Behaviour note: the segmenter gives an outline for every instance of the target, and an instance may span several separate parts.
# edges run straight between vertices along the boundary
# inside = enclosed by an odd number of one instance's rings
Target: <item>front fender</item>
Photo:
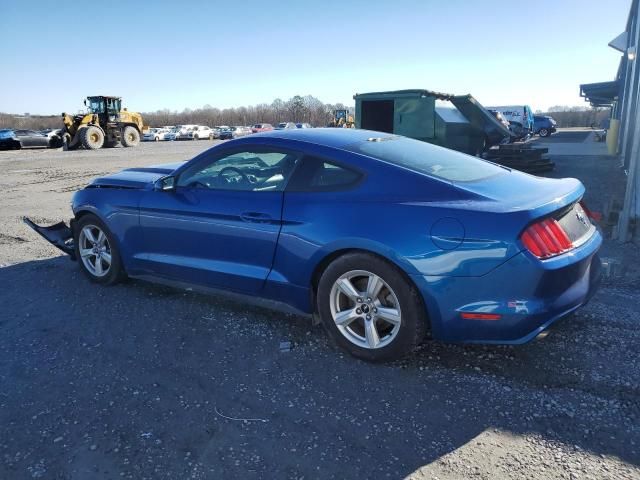
[[[125,269],[130,272],[135,268],[132,258],[140,250],[142,242],[142,234],[139,219],[139,202],[141,190],[135,189],[105,188],[87,188],[76,192],[73,198],[72,207],[74,214],[77,220],[85,214],[91,213],[100,219],[107,227],[113,236],[120,253]]]

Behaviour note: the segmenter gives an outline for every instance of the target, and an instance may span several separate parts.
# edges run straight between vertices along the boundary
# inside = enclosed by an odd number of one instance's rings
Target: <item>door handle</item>
[[[258,212],[243,212],[240,216],[243,221],[257,223],[271,223],[272,218],[269,214]]]

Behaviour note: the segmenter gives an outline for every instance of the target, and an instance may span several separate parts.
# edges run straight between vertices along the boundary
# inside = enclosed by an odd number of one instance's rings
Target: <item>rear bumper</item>
[[[596,291],[600,283],[601,267],[598,251],[602,242],[601,234],[597,230],[587,242],[571,252],[551,259],[542,261],[525,252],[520,253],[499,267],[482,277],[448,277],[414,276],[415,281],[423,295],[430,319],[433,338],[444,341],[470,343],[503,344],[521,344],[530,341],[558,320],[586,304]],[[496,314],[500,316],[497,320],[462,319],[462,312]]]

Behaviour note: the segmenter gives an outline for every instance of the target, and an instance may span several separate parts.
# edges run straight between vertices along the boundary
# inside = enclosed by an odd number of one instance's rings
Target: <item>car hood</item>
[[[153,183],[159,179],[172,173],[186,162],[178,162],[139,168],[132,168],[123,170],[117,173],[94,179],[89,187],[102,187],[125,188],[142,189]]]

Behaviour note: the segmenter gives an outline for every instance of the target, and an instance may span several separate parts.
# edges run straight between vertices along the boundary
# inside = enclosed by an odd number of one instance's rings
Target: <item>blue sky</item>
[[[79,110],[86,94],[120,95],[130,110],[199,108],[206,104],[220,108],[270,102],[277,97],[287,99],[296,94],[316,96],[325,102],[353,104],[352,95],[369,91],[422,88],[458,94],[471,93],[484,105],[529,103],[536,110],[555,105],[585,105],[579,95],[579,84],[613,79],[620,56],[606,44],[624,29],[631,0],[540,0],[527,2],[499,0],[290,1],[266,0],[219,1],[88,2],[31,0],[27,2],[0,0],[0,44],[4,48],[0,73],[0,112],[45,114]]]

